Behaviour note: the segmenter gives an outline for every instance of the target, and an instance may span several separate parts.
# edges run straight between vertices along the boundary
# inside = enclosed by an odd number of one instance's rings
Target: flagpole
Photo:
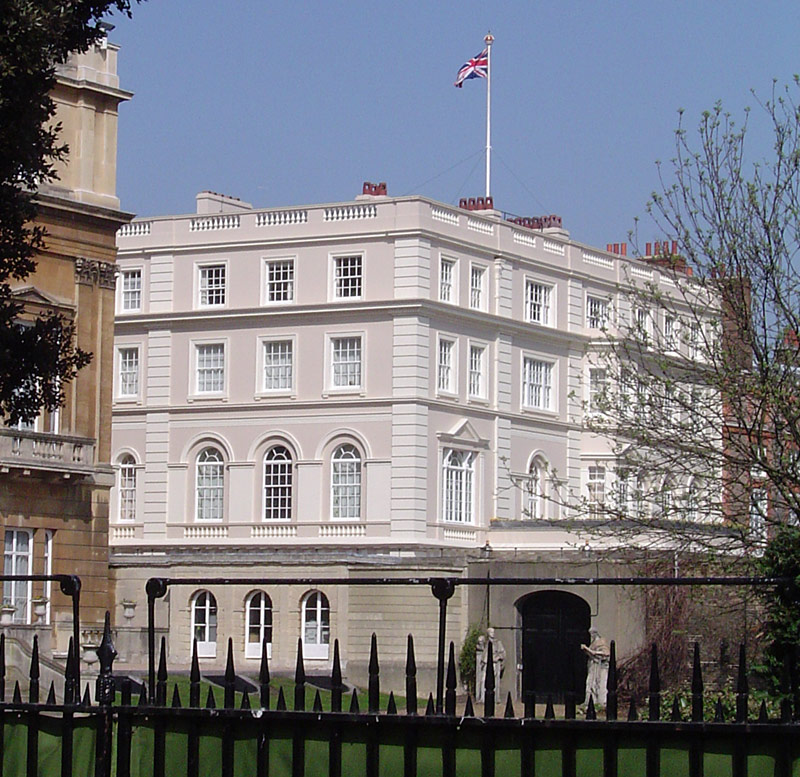
[[[486,44],[487,56],[487,96],[486,119],[486,173],[485,190],[487,198],[491,196],[491,187],[490,183],[491,179],[491,49],[494,38],[490,32],[483,38]]]

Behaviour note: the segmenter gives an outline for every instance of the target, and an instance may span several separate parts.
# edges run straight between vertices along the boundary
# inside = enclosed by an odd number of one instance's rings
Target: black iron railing
[[[615,645],[612,641],[605,718],[600,719],[592,701],[581,718],[567,705],[564,718],[557,719],[552,698],[546,699],[544,715],[538,716],[534,698],[527,701],[523,715],[517,716],[510,692],[499,710],[492,662],[488,660],[484,704],[477,709],[470,696],[458,700],[454,643],[448,643],[443,710],[437,713],[433,692],[418,706],[413,637],[407,637],[406,698],[399,703],[392,692],[382,704],[378,640],[372,635],[366,699],[343,684],[338,640],[334,642],[327,709],[317,688],[309,705],[302,640],[298,640],[294,680],[276,687],[270,673],[266,639],[263,643],[257,686],[238,691],[233,642],[228,640],[226,668],[220,691],[204,687],[194,642],[187,692],[174,683],[171,695],[165,639],[161,641],[154,695],[143,684],[136,700],[130,678],[122,679],[116,696],[113,666],[115,656],[108,614],[98,654],[100,669],[94,691],[72,692],[76,682],[72,661],[66,664],[64,702],[59,704],[53,682],[44,703],[40,701],[38,645],[35,637],[26,702],[17,680],[10,701],[5,702],[5,661],[0,662],[0,725],[14,724],[14,736],[25,735],[25,756],[13,762],[0,752],[3,775],[90,774],[78,765],[92,763],[95,777],[129,777],[131,773],[194,777],[205,774],[295,777],[313,773],[339,777],[352,771],[374,777],[382,774],[423,775],[432,770],[446,777],[471,773],[482,777],[559,772],[563,777],[594,774],[612,777],[634,773],[652,777],[678,773],[701,777],[711,756],[717,758],[714,774],[789,777],[800,763],[800,730],[796,688],[791,688],[792,662],[787,655],[779,717],[771,719],[764,704],[754,720],[747,715],[749,696],[744,650],[740,649],[736,713],[730,721],[718,701],[713,721],[703,720],[703,677],[699,646],[694,645],[690,713],[685,719],[677,702],[667,720],[662,719],[657,650],[653,647],[647,713],[640,716],[636,700],[631,698],[625,719],[619,717]],[[53,771],[52,735],[55,721],[60,771]],[[0,744],[11,750],[8,732]],[[719,755],[727,759],[727,767],[720,769]],[[0,656],[4,656],[4,638],[0,634]]]

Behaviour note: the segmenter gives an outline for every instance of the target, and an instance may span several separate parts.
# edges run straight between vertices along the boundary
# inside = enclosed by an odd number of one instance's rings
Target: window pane
[[[470,307],[474,309],[483,309],[484,297],[485,268],[472,266],[470,274]]]
[[[452,392],[454,383],[453,376],[453,360],[454,342],[440,338],[438,348],[437,379],[437,386],[440,391],[445,391]]]
[[[469,395],[475,397],[484,397],[484,358],[485,348],[481,346],[471,345],[470,350],[469,375]]]
[[[526,319],[531,322],[546,325],[550,325],[550,309],[551,287],[539,283],[528,281],[526,285]]]
[[[123,459],[120,465],[119,490],[119,499],[120,505],[119,520],[135,520],[136,516],[136,475],[137,477],[135,462],[132,457],[128,456]]]
[[[292,462],[291,455],[286,447],[278,446],[270,450],[265,457],[264,468],[264,520],[290,520],[292,509]]]
[[[122,309],[125,311],[136,311],[141,309],[141,270],[129,270],[122,273]]]
[[[473,476],[474,454],[469,452],[448,449],[444,450],[442,479],[443,485],[443,520],[466,523],[472,523],[473,517],[474,492],[473,487],[474,481]]]
[[[355,297],[360,297],[362,293],[362,256],[339,257],[334,258],[335,286],[335,296],[338,298]]]
[[[4,536],[4,574],[10,576],[31,574],[31,535],[25,530],[6,530]],[[3,603],[16,607],[13,617],[14,623],[27,623],[29,618],[28,609],[30,597],[30,581],[4,581],[3,588]]]
[[[222,456],[217,450],[209,448],[203,451],[198,458],[196,478],[197,502],[197,520],[223,520],[224,474]]]
[[[135,347],[119,349],[119,396],[134,396],[138,395],[139,387],[139,350]]]
[[[264,342],[264,390],[288,390],[292,388],[293,382],[293,341]]]
[[[333,454],[331,466],[331,515],[333,519],[347,519],[352,520],[361,518],[361,460],[358,451],[351,445],[342,445]]]
[[[200,268],[200,281],[199,285],[200,299],[200,306],[224,305],[226,300],[226,269],[225,265],[215,265]]]
[[[348,337],[346,338],[332,338],[332,382],[334,387],[361,387],[361,337]]]
[[[440,268],[440,278],[439,299],[444,302],[453,302],[453,279],[455,263],[453,260],[442,258]]]
[[[523,363],[523,404],[529,407],[540,409],[551,409],[552,403],[552,363],[526,358]]]
[[[224,379],[225,355],[224,344],[197,345],[197,393],[210,392],[220,392],[224,390]]]
[[[292,301],[294,298],[294,260],[282,260],[280,261],[270,261],[266,263],[266,275],[267,291],[266,298],[268,302],[275,302]]]

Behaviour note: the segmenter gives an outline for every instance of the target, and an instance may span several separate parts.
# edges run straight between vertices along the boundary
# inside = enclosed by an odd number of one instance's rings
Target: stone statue
[[[599,630],[593,626],[589,631],[591,640],[589,645],[582,644],[581,649],[588,657],[585,704],[588,705],[589,699],[594,698],[594,705],[605,706],[607,697],[607,683],[610,655],[610,650],[606,642],[600,635]]]
[[[476,647],[475,670],[476,674],[475,681],[475,697],[477,701],[484,702],[484,692],[487,656],[486,655],[486,639],[484,635],[479,635]]]
[[[499,689],[499,681],[503,674],[506,656],[505,648],[499,638],[495,637],[495,629],[490,626],[487,630],[487,636],[492,645],[493,662],[495,682],[495,689]]]
[[[506,656],[506,651],[501,641],[495,635],[494,628],[488,627],[486,635],[479,636],[476,647],[476,701],[485,702],[485,690],[488,656],[488,642],[492,647],[492,660],[495,682],[495,691],[499,686],[499,681],[503,673]]]

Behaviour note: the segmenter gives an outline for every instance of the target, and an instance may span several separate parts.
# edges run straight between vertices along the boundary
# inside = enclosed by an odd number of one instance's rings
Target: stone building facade
[[[37,257],[37,270],[14,289],[15,298],[23,305],[22,319],[56,311],[75,323],[77,346],[93,354],[92,362],[65,388],[66,404],[55,413],[45,413],[32,424],[0,428],[0,513],[5,539],[4,574],[78,574],[82,580],[81,607],[84,642],[94,642],[105,611],[113,604],[108,575],[108,503],[115,476],[110,464],[116,257],[116,232],[132,215],[122,212],[115,190],[118,105],[132,96],[118,86],[117,47],[105,40],[84,54],[76,55],[58,69],[57,85],[52,95],[57,107],[55,120],[62,123],[61,139],[70,146],[68,158],[57,166],[58,181],[43,185],[37,193],[38,221],[47,230],[45,245]],[[38,633],[45,657],[52,653],[65,655],[72,622],[71,603],[55,583],[5,583],[3,604],[13,606],[13,629],[6,631],[7,641],[16,639],[29,645],[32,632]],[[45,614],[36,615],[31,601],[46,598]]]
[[[600,509],[613,484],[609,442],[584,432],[582,421],[591,388],[587,351],[611,315],[625,306],[619,290],[634,270],[659,285],[662,269],[573,241],[561,226],[538,229],[504,220],[499,211],[456,208],[416,196],[361,195],[351,202],[260,210],[232,197],[202,192],[194,214],[133,220],[119,234],[112,462],[118,475],[111,506],[111,560],[117,599],[138,601],[134,624],[145,625],[144,584],[149,576],[208,578],[311,577],[527,576],[625,574],[621,566],[599,564],[577,517],[561,506],[565,493],[588,493]],[[257,672],[257,645],[266,636],[276,671],[292,668],[299,637],[312,671],[326,671],[334,638],[339,639],[350,678],[363,681],[372,631],[382,644],[382,672],[400,684],[407,632],[416,634],[419,665],[430,668],[435,656],[437,605],[428,588],[377,588],[328,584],[222,585],[175,585],[159,605],[158,623],[169,628],[170,661],[188,663],[194,637],[206,667],[223,663],[227,638],[233,637],[239,670]],[[492,625],[508,650],[502,689],[520,693],[533,670],[530,658],[548,627],[536,620],[543,612],[567,620],[573,643],[593,622],[627,654],[641,642],[641,615],[629,592],[613,589],[460,586],[450,604],[447,636],[459,646],[470,624]]]

